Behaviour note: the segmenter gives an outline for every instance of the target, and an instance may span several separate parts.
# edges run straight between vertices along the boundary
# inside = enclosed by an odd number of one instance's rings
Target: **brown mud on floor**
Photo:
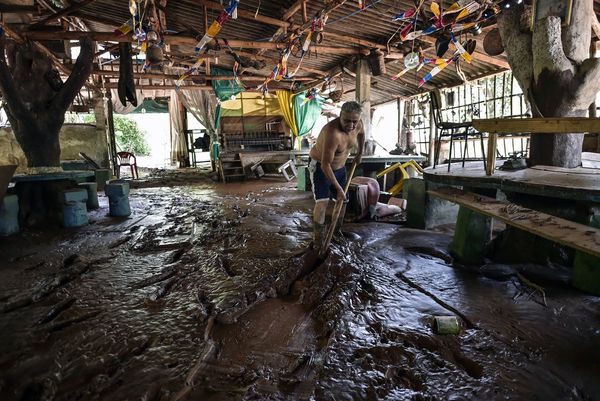
[[[160,174],[160,187],[153,187],[151,177],[131,193],[132,217],[120,220],[107,217],[107,198],[101,197],[101,210],[91,213],[92,224],[80,229],[28,230],[0,241],[0,400],[493,400],[598,400],[600,392],[600,299],[565,288],[565,272],[538,266],[488,265],[474,269],[454,267],[446,250],[451,238],[448,234],[412,230],[385,223],[350,224],[345,227],[360,239],[334,241],[328,260],[300,282],[292,283],[311,233],[311,195],[275,178],[236,185],[213,184],[209,178],[191,180],[179,174],[169,186],[168,174]],[[459,315],[463,329],[458,336],[433,335],[429,324],[433,315]],[[545,287],[545,296],[524,285],[518,273]]]

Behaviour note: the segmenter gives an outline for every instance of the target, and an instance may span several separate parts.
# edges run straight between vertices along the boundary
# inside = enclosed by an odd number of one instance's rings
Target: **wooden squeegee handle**
[[[331,222],[328,229],[325,239],[321,247],[319,254],[320,258],[324,256],[329,248],[330,243],[337,224],[338,219],[344,202],[336,202],[333,210]],[[349,188],[350,183],[353,177],[357,164],[353,162],[344,190],[344,198],[345,198]]]

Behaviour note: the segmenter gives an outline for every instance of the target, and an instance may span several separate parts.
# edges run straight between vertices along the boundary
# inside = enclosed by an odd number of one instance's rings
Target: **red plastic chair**
[[[139,178],[137,166],[136,158],[134,154],[129,152],[117,152],[117,163],[119,167],[119,174],[122,166],[130,166],[133,180]]]

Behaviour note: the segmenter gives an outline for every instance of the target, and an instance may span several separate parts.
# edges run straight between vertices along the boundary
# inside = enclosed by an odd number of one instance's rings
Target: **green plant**
[[[114,116],[114,127],[116,144],[119,151],[127,151],[139,156],[146,156],[150,154],[150,148],[145,138],[145,132],[140,129],[135,121],[126,117],[118,116]],[[86,116],[84,120],[87,123],[96,123]]]
[[[145,137],[145,132],[140,130],[136,122],[125,117],[115,116],[114,118],[115,138],[117,143],[117,147],[121,150],[130,152],[140,156],[146,156],[150,154],[150,149]]]

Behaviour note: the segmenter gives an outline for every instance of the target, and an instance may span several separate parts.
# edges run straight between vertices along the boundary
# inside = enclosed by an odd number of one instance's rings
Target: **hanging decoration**
[[[436,75],[442,71],[449,65],[454,62],[457,62],[461,57],[468,62],[472,59],[471,54],[475,51],[476,43],[473,39],[469,39],[465,44],[465,46],[463,46],[454,39],[453,42],[456,46],[456,50],[453,57],[437,65],[427,74],[421,79],[418,86],[419,88],[429,81]]]
[[[231,0],[227,7],[225,8],[217,18],[209,27],[202,38],[195,46],[195,52],[197,56],[199,55],[209,42],[213,40],[218,34],[225,23],[232,19],[237,19],[237,8],[240,0]],[[183,81],[191,76],[195,72],[196,72],[205,60],[202,58],[198,58],[196,62],[187,70],[179,78],[175,83],[179,87]]]
[[[318,94],[317,90],[314,88],[313,88],[309,90],[302,104],[303,105],[314,99],[316,99]]]
[[[262,84],[254,89],[261,90],[264,94],[268,93],[268,83],[272,81],[280,81],[283,79],[291,79],[297,74],[306,55],[310,53],[310,46],[314,43],[320,43],[323,38],[323,32],[328,18],[328,14],[319,13],[313,17],[309,31],[304,35],[299,32],[294,32],[289,38],[286,46],[282,52],[278,63],[273,69],[271,73]],[[300,58],[298,64],[293,72],[289,72],[287,63],[290,55]]]
[[[240,0],[231,0],[229,4],[213,22],[208,29],[200,41],[196,44],[195,49],[196,55],[199,55],[204,48],[214,37],[218,35],[223,25],[232,19],[237,19],[237,8]]]
[[[404,56],[404,69],[391,78],[395,80],[411,70],[419,71],[423,66],[430,64],[436,65],[419,83],[419,88],[452,63],[456,63],[461,58],[470,63],[472,62],[472,54],[474,50],[474,41],[468,41],[469,46],[466,50],[453,34],[471,29],[475,35],[480,31],[480,24],[499,13],[500,7],[490,0],[485,0],[482,4],[472,0],[459,0],[445,10],[441,9],[440,4],[436,1],[431,1],[430,10],[433,15],[423,28],[418,29],[418,17],[423,14],[420,10],[424,1],[421,0],[417,6],[399,13],[393,17],[393,21],[400,21],[406,24],[400,28],[401,41],[412,40],[414,49],[414,40],[422,36],[435,34],[441,31],[441,35],[437,36],[435,43],[435,52],[436,58],[428,58],[424,56],[422,51],[411,51]],[[451,58],[443,58],[450,44],[454,45],[455,51]],[[506,1],[523,1],[521,0],[502,0]]]
[[[122,25],[115,29],[115,33],[121,36],[125,35],[131,32],[135,32],[133,36],[135,40],[141,41],[145,40],[145,32],[142,26],[142,17],[140,13],[141,8],[145,9],[148,0],[146,0],[143,7],[140,6],[141,0],[129,0],[129,10],[132,17],[124,23]]]

